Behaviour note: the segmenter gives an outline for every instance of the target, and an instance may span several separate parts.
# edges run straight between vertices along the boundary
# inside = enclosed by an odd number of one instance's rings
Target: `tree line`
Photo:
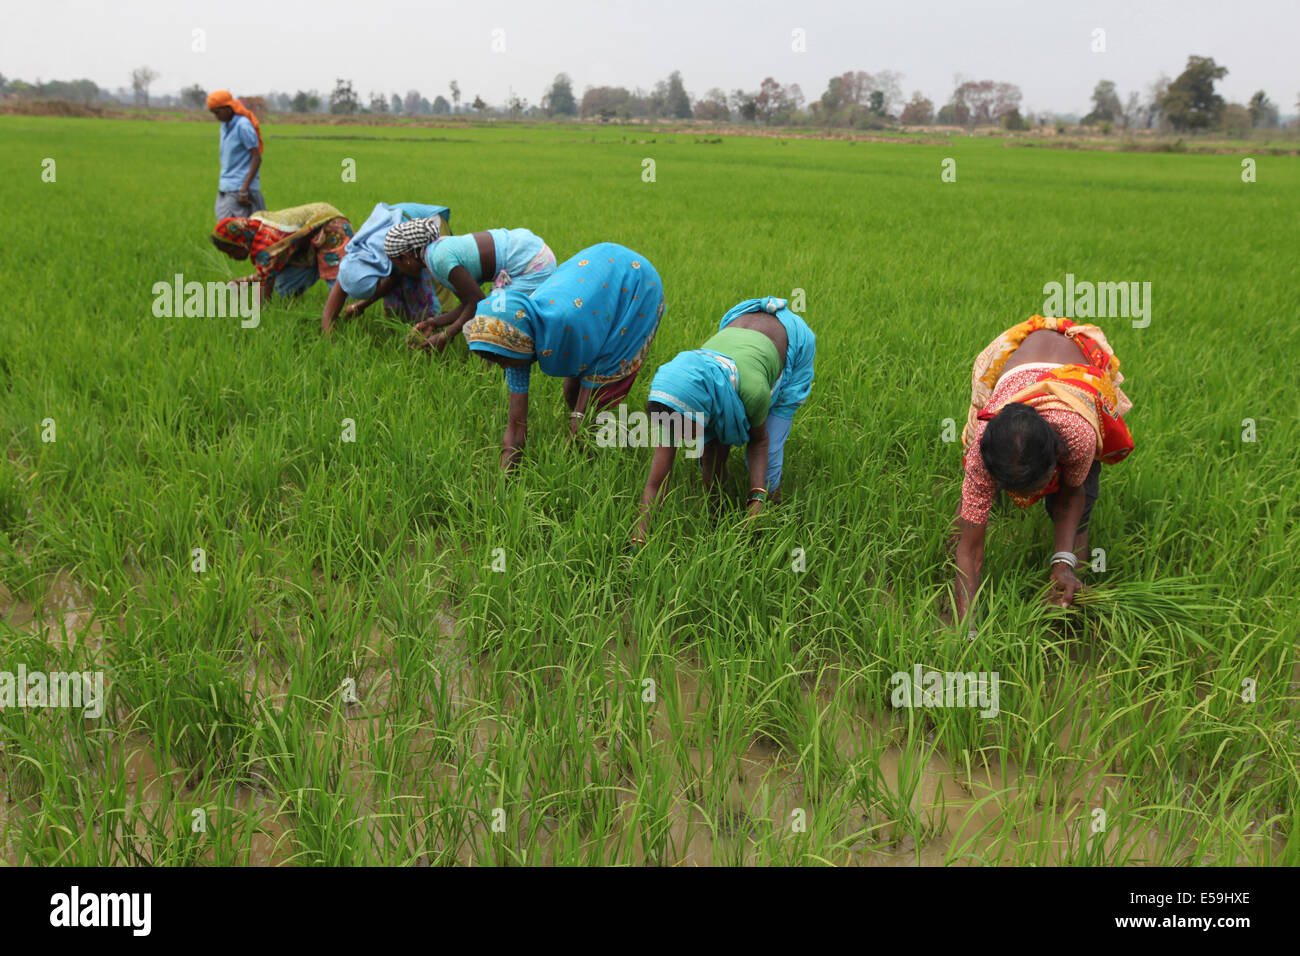
[[[1022,92],[1015,84],[958,75],[946,101],[938,107],[918,89],[904,99],[902,74],[887,70],[878,72],[850,71],[830,78],[820,96],[808,100],[798,84],[785,85],[767,76],[755,90],[711,88],[697,99],[690,94],[679,71],[674,71],[649,90],[610,86],[587,87],[579,98],[569,73],[559,73],[535,105],[512,90],[505,105],[489,105],[477,94],[467,102],[456,79],[431,100],[419,91],[359,94],[350,79],[338,78],[332,91],[303,90],[241,96],[251,109],[281,112],[427,116],[465,114],[517,118],[575,118],[613,122],[645,120],[696,120],[708,122],[882,130],[900,126],[999,126],[1013,130],[1075,121],[1073,115],[1022,114]],[[1102,131],[1150,129],[1190,132],[1215,129],[1231,132],[1279,126],[1279,109],[1261,89],[1246,104],[1227,103],[1214,87],[1229,71],[1211,58],[1192,55],[1177,78],[1159,77],[1143,91],[1131,91],[1123,100],[1113,80],[1099,80],[1092,94],[1090,111],[1078,122]],[[149,98],[158,73],[145,66],[131,71],[131,86],[111,93],[87,79],[30,84],[0,76],[0,96],[35,97],[87,104],[110,102],[202,109],[208,92],[195,83],[178,94]]]

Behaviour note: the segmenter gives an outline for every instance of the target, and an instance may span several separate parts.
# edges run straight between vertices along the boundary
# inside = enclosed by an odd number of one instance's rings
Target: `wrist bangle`
[[[583,419],[585,412],[572,411],[570,415],[571,420],[574,419]]]
[[[1076,569],[1078,565],[1078,558],[1073,552],[1065,551],[1053,553],[1049,566],[1053,566],[1059,563],[1068,564],[1072,570]]]
[[[767,497],[767,493],[765,489],[752,489],[749,498],[750,501],[756,501],[765,502]]]

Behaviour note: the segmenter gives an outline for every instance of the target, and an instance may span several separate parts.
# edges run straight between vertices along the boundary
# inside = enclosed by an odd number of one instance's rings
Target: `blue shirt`
[[[237,114],[229,121],[221,124],[219,144],[221,166],[218,191],[227,192],[241,190],[252,161],[252,154],[258,145],[258,135],[250,120],[246,117]],[[255,190],[260,189],[260,168],[248,188]]]

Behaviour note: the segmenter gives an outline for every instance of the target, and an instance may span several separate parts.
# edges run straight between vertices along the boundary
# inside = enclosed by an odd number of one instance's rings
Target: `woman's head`
[[[659,443],[680,446],[688,444],[695,440],[700,429],[699,423],[696,418],[658,401],[649,401],[645,409],[652,431]]]
[[[1009,403],[988,422],[980,442],[980,454],[985,467],[1001,489],[1019,494],[1035,493],[1046,487],[1056,470],[1058,459],[1064,450],[1057,434],[1035,409],[1022,403]]]
[[[530,357],[512,357],[481,349],[471,349],[472,352],[489,363],[505,368],[515,367],[520,368],[530,366],[534,360]]]
[[[242,217],[227,217],[218,221],[210,236],[211,242],[222,252],[232,259],[241,260],[248,259],[253,249],[258,231],[258,223],[253,219]]]
[[[231,93],[227,90],[217,90],[209,94],[206,100],[206,106],[219,121],[227,122],[236,114],[233,107],[234,99]]]
[[[210,238],[215,247],[230,258],[239,261],[246,260],[249,256],[249,249],[243,246],[224,241],[216,235],[212,235]]]
[[[440,230],[438,217],[430,217],[398,223],[390,228],[384,239],[384,252],[402,274],[411,277],[418,276],[422,268],[422,261],[426,248],[439,238]]]
[[[526,295],[497,290],[478,303],[475,316],[464,325],[463,332],[470,349],[488,361],[506,368],[530,366],[538,358],[533,332],[530,300]]]

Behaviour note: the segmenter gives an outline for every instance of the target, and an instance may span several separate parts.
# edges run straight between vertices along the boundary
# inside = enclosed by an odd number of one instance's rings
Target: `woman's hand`
[[[759,499],[751,499],[748,504],[747,511],[746,522],[752,521],[763,509],[764,501]]]
[[[354,302],[349,304],[343,309],[342,314],[345,318],[354,318],[363,314],[370,303],[366,302]]]
[[[1053,565],[1051,572],[1051,592],[1048,599],[1062,607],[1069,607],[1072,603],[1077,592],[1083,587],[1083,583],[1067,563],[1061,562]]]
[[[648,516],[644,515],[634,526],[630,538],[628,549],[634,552],[642,548],[646,545],[648,538]]]

